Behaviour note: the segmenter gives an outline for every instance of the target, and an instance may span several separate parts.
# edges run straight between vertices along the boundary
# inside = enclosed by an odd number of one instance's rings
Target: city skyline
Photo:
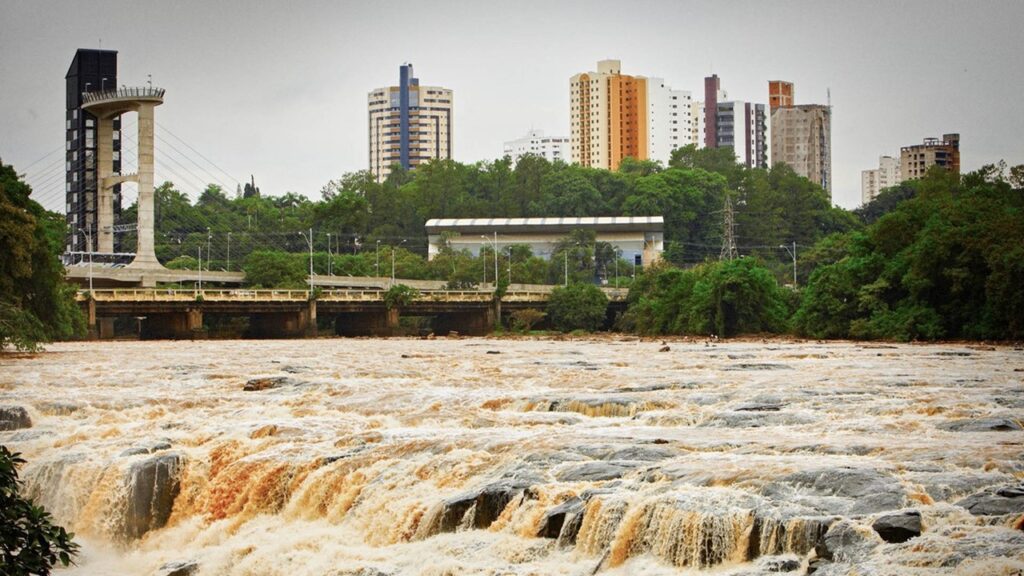
[[[647,2],[627,14],[600,3],[524,4],[513,6],[449,3],[424,6],[307,3],[300,9],[239,3],[157,5],[111,2],[101,14],[74,3],[30,4],[1,1],[0,52],[7,55],[0,69],[12,89],[0,95],[0,158],[32,176],[29,164],[63,144],[63,75],[76,48],[105,48],[120,51],[119,83],[140,85],[152,74],[154,83],[168,90],[159,125],[181,137],[241,183],[253,173],[264,192],[276,195],[292,190],[315,198],[326,181],[367,167],[366,94],[375,87],[393,85],[396,66],[414,61],[434,83],[458,91],[455,160],[467,163],[501,157],[503,143],[537,127],[551,134],[569,134],[568,78],[604,58],[620,59],[635,73],[663,79],[674,88],[700,95],[704,76],[718,74],[731,99],[768,104],[768,80],[783,78],[798,85],[800,103],[825,103],[828,89],[832,94],[833,201],[848,209],[860,204],[861,171],[877,165],[877,158],[926,139],[957,131],[964,138],[963,172],[1004,159],[1011,164],[1024,159],[1024,145],[1018,137],[1024,122],[1008,105],[1024,85],[1024,74],[1014,58],[1014,24],[1024,16],[1024,5],[992,2],[985,11],[971,11],[956,3],[835,5],[825,13],[809,1],[766,6],[741,2],[709,7],[693,3]],[[608,34],[612,29],[646,26],[641,38]],[[365,30],[380,16],[393,19],[394,29]]]

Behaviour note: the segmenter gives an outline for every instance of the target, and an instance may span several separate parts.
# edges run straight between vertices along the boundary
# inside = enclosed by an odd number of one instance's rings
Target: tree
[[[25,463],[18,453],[11,453],[7,447],[0,445],[0,555],[0,571],[9,576],[49,575],[52,567],[58,564],[68,567],[79,546],[73,542],[73,535],[60,526],[53,524],[51,515],[42,507],[35,505],[31,499],[26,499],[19,494],[22,484],[16,467]]]
[[[84,332],[84,319],[74,299],[75,289],[64,282],[64,269],[58,257],[63,250],[66,227],[63,216],[47,211],[30,198],[31,188],[20,179],[12,167],[0,162],[0,255],[0,331],[0,350],[9,345],[19,349],[31,350],[36,348],[38,343],[56,339],[66,339]]]
[[[605,321],[608,303],[606,295],[597,287],[592,284],[578,283],[563,287],[557,287],[552,291],[547,308],[547,312],[555,328],[566,332],[576,330],[597,331]]]
[[[293,254],[277,251],[255,251],[248,255],[243,266],[247,282],[250,286],[265,288],[282,288],[301,289],[306,288],[308,275],[307,260],[300,255]]]
[[[536,309],[528,308],[514,311],[510,315],[513,329],[525,333],[530,331],[533,327],[547,316],[545,312]]]

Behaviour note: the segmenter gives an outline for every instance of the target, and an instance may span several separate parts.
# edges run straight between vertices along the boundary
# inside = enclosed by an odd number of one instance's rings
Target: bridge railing
[[[198,300],[213,302],[293,302],[308,301],[314,294],[308,290],[268,289],[182,289],[124,288],[120,289],[97,289],[92,291],[92,298],[98,302],[193,302]],[[487,302],[493,300],[494,294],[488,290],[421,290],[413,301],[424,302]],[[316,300],[330,302],[382,302],[386,292],[379,290],[343,290],[321,290],[315,294]],[[546,303],[550,297],[550,291],[508,291],[501,299],[505,302],[527,302]],[[76,297],[79,302],[89,300],[89,290],[80,290]],[[609,300],[624,299],[625,291],[621,294],[609,294]]]

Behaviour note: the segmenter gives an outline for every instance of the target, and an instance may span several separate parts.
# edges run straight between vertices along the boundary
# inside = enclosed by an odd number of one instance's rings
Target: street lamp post
[[[392,266],[391,281],[391,286],[395,285],[396,278],[395,273],[395,254],[397,246],[400,246],[406,242],[406,239],[404,239],[396,246],[391,246],[391,261]]]
[[[792,250],[787,246],[783,244],[778,247],[785,249],[789,253],[792,257],[793,269],[793,284],[794,290],[797,286],[797,245],[795,241],[792,244]]]
[[[211,252],[212,240],[212,235],[210,227],[207,227],[208,236],[207,257],[207,271],[209,271],[211,263],[211,258],[212,250]]]
[[[567,250],[563,250],[564,264],[564,281],[563,286],[567,286],[568,278],[567,270],[568,262]]]
[[[494,256],[494,279],[495,289],[497,289],[498,279],[498,254],[497,233],[495,230],[494,235],[493,244],[491,241],[486,235],[480,235],[483,239],[492,245]],[[486,284],[486,261],[484,257],[485,276],[484,280]]]
[[[327,233],[328,247],[328,276],[332,276],[332,254],[331,233],[329,232]]]
[[[202,264],[201,245],[197,246],[198,268],[198,284],[197,289],[200,294],[202,291]]]
[[[309,280],[310,288],[314,287],[313,274],[313,229],[310,227],[308,239],[303,232],[299,232],[300,236],[301,236],[306,240],[309,247]]]
[[[227,262],[226,267],[228,272],[230,272],[230,255],[231,241],[232,233],[228,231],[227,236]]]
[[[87,243],[87,249],[89,253],[89,274],[88,279],[90,296],[93,292],[93,274],[92,241],[91,234],[84,230],[80,229],[79,231],[86,237]]]
[[[379,278],[379,254],[380,240],[376,240],[375,259],[375,277]]]

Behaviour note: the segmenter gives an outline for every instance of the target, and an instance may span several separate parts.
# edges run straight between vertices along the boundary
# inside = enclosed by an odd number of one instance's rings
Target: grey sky
[[[77,47],[119,50],[119,83],[139,85],[150,75],[167,93],[156,122],[242,181],[252,172],[265,195],[294,191],[316,197],[322,184],[346,172],[367,169],[366,93],[373,88],[397,83],[398,65],[410,60],[423,84],[444,86],[455,90],[454,159],[465,162],[497,158],[504,140],[519,137],[532,127],[568,135],[568,85],[571,74],[594,68],[598,59],[620,58],[625,73],[662,77],[672,88],[689,90],[701,99],[703,77],[715,71],[732,99],[766,102],[769,78],[795,82],[797,103],[824,103],[831,87],[834,201],[853,208],[860,200],[860,170],[875,167],[880,154],[898,154],[899,147],[947,132],[960,132],[964,170],[1005,159],[1012,164],[1024,163],[1024,116],[1019,109],[1024,86],[1024,59],[1020,45],[1024,2],[706,2],[555,2],[181,2],[39,2],[0,0],[0,158],[19,169],[63,145],[64,75]],[[58,153],[26,171],[49,207],[62,206],[62,182],[33,176],[63,161]],[[172,163],[157,178],[213,180],[192,166],[194,176]],[[174,155],[158,140],[157,155]],[[236,182],[218,174],[233,189]]]

